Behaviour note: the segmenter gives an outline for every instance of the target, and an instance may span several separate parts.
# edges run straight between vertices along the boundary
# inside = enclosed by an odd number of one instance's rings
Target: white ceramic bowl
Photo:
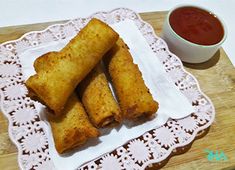
[[[170,50],[175,54],[183,61],[189,63],[201,63],[206,61],[210,59],[216,52],[221,46],[221,45],[225,40],[227,36],[227,30],[224,23],[221,18],[220,18],[212,12],[202,7],[191,5],[182,5],[176,7],[169,11],[165,20],[163,28],[162,37],[167,43],[169,47]],[[195,7],[209,12],[210,13],[214,14],[221,23],[224,30],[224,35],[220,42],[216,44],[210,45],[201,45],[193,43],[183,38],[176,33],[172,28],[169,21],[169,18],[172,12],[176,9],[180,8],[183,7]]]

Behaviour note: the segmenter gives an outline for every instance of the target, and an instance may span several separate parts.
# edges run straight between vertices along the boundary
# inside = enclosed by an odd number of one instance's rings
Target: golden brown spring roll
[[[105,59],[106,65],[108,68],[111,79],[120,104],[120,107],[123,113],[125,118],[130,119],[138,117],[144,115],[151,115],[156,112],[158,108],[158,104],[153,98],[145,84],[140,71],[139,70],[137,65],[133,63],[133,60],[131,55],[129,52],[128,48],[124,42],[120,37],[119,39],[114,47],[106,54]]]
[[[52,116],[48,116],[49,123],[50,123],[53,136],[56,149],[59,153],[64,153],[64,152],[73,148],[81,145],[86,142],[88,138],[90,138],[97,137],[99,134],[98,130],[90,123],[87,115],[81,103],[75,94],[72,94],[67,103],[64,110],[62,115],[57,117]]]
[[[122,117],[121,114],[120,109],[118,105],[113,96],[108,84],[108,82],[104,73],[102,67],[101,63],[100,63],[96,65],[96,66],[80,84],[79,83],[78,90],[83,104],[93,124],[97,127],[102,127],[115,121],[120,122]]]
[[[44,55],[40,57],[36,60],[34,64],[37,74],[30,77],[26,82],[27,87],[28,87],[32,94],[38,97],[40,101],[47,105],[57,115],[59,115],[63,109],[66,102],[70,95],[71,95],[78,84],[95,66],[101,59],[104,54],[112,47],[118,38],[118,34],[110,27],[101,21],[97,19],[93,19],[59,52],[51,52]],[[42,60],[39,58],[45,58]]]

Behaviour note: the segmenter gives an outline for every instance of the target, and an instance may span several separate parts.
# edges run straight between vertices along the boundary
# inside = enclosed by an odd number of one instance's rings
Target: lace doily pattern
[[[58,41],[65,39],[70,39],[78,33],[86,24],[91,18],[95,17],[100,19],[109,24],[117,23],[127,18],[133,20],[147,41],[152,50],[162,63],[168,75],[177,87],[187,98],[195,109],[195,112],[185,118],[177,120],[170,120],[164,125],[147,132],[139,137],[132,139],[122,146],[102,155],[98,158],[87,163],[78,168],[79,170],[106,169],[134,169],[138,170],[143,169],[150,164],[160,162],[164,160],[177,148],[186,146],[194,140],[198,132],[209,127],[214,120],[215,112],[213,105],[208,97],[202,93],[195,78],[189,73],[185,71],[181,62],[176,56],[169,51],[165,42],[160,37],[156,36],[152,27],[141,19],[138,14],[131,10],[124,8],[119,8],[108,12],[98,12],[86,18],[80,18],[72,20],[64,24],[53,25],[42,31],[32,32],[26,34],[17,40],[7,42],[0,45],[0,85],[1,109],[9,121],[9,134],[11,139],[16,145],[18,149],[18,161],[21,169],[53,169],[55,168],[50,157],[47,135],[45,130],[47,125],[40,119],[40,115],[36,108],[36,103],[26,96],[28,92],[25,86],[19,54],[29,49],[41,46],[48,43]]]

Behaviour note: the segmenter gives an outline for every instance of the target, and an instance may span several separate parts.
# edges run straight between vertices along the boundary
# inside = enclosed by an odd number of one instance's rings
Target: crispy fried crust
[[[100,62],[79,85],[78,88],[80,96],[81,96],[82,102],[93,124],[97,127],[102,127],[113,122],[114,121],[120,122],[122,118],[120,109],[117,103],[112,95],[112,93],[109,87],[108,82],[102,68],[102,66]]]
[[[57,115],[61,113],[67,100],[74,90],[78,84],[95,66],[99,62],[103,56],[114,44],[118,38],[118,34],[110,27],[104,23],[97,19],[92,19],[75,37],[59,52],[51,52],[44,55],[40,57],[35,61],[34,66],[37,74],[30,77],[26,82],[27,87],[44,103]]]
[[[78,99],[75,94],[72,94],[67,103],[62,115],[58,117],[50,116],[48,116],[49,123],[50,123],[56,148],[56,150],[60,153],[64,153],[64,152],[80,145],[81,145],[86,142],[88,138],[90,138],[97,137],[99,134],[98,130],[94,127],[92,125],[89,121],[88,117],[81,103]]]
[[[120,37],[115,46],[106,54],[105,59],[106,66],[108,67],[109,73],[111,77],[120,105],[120,107],[123,113],[125,118],[130,119],[138,117],[144,115],[151,115],[157,111],[158,107],[158,103],[153,100],[152,96],[149,91],[149,90],[144,83],[141,72],[139,70],[137,65],[133,63],[132,57],[128,50],[128,48]]]

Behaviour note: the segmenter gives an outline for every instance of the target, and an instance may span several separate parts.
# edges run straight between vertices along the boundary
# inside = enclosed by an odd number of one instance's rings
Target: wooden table
[[[214,169],[212,170],[223,169],[229,170],[235,169],[235,69],[226,55],[223,49],[220,49],[211,60],[205,63],[193,65],[191,64],[184,64],[187,71],[191,72],[198,80],[203,92],[210,97],[215,106],[216,112],[215,122],[212,125],[208,134],[202,138],[195,141],[189,151],[180,155],[172,157],[166,165],[161,169],[167,170],[178,169],[194,170],[196,169],[201,170]],[[7,170],[18,169],[17,156],[17,150],[15,146],[8,137],[8,122],[1,112],[0,114],[0,170]],[[25,33],[29,31],[45,29],[49,25],[56,23],[61,23],[65,21],[58,22],[52,22],[48,23],[19,26],[0,28],[0,43],[18,38]],[[153,12],[151,13],[142,13],[141,17],[152,25],[157,34],[160,35],[161,30],[165,16],[167,12]],[[206,157],[205,148],[214,151],[223,151],[228,158],[228,161],[209,162]]]

